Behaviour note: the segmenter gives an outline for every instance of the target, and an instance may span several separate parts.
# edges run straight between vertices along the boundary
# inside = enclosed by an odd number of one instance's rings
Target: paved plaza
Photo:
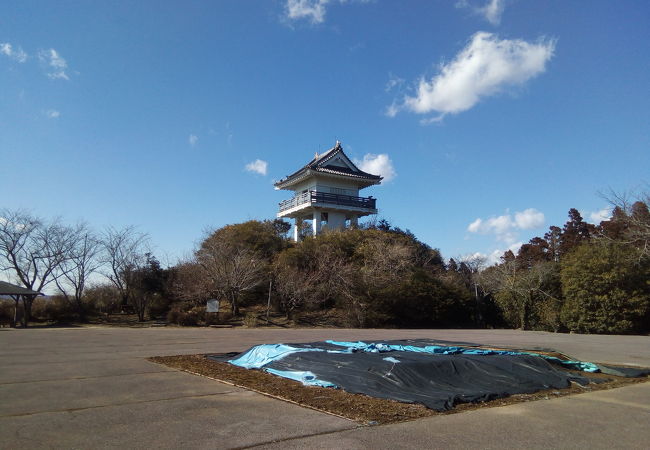
[[[400,330],[145,328],[80,327],[51,329],[0,329],[0,448],[241,448],[246,447],[283,448],[647,448],[650,441],[650,383],[566,397],[431,417],[393,425],[367,426],[149,362],[146,357],[198,353],[240,351],[259,343],[304,342],[328,339],[355,340],[426,338],[528,348],[554,348],[580,360],[650,366],[650,337],[574,335],[508,330]]]

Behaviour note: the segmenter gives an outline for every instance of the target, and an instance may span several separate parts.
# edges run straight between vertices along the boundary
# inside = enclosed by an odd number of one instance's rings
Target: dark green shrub
[[[650,308],[650,264],[634,258],[635,252],[628,246],[613,242],[600,242],[595,244],[585,244],[578,247],[562,261],[561,279],[565,302],[562,311],[562,319],[571,331],[583,333],[635,333],[648,331],[648,312]]]

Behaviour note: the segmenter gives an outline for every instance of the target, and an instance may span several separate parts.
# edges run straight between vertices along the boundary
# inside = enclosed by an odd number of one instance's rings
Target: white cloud
[[[459,261],[465,259],[475,259],[479,258],[485,260],[485,267],[487,267],[501,262],[501,258],[506,251],[510,250],[516,255],[523,244],[522,242],[515,242],[504,249],[500,248],[494,249],[488,253],[476,252],[471,254],[465,255],[459,259]]]
[[[49,118],[57,118],[60,116],[60,112],[56,110],[52,109],[44,111],[44,114]]]
[[[28,57],[27,53],[24,52],[21,47],[14,48],[11,43],[0,43],[0,53],[20,63],[23,63],[27,61]]]
[[[442,122],[444,118],[444,114],[439,114],[441,115],[431,117],[429,118],[423,118],[418,122],[422,125],[428,125],[434,123]]]
[[[612,210],[609,208],[603,208],[603,209],[589,213],[587,216],[590,222],[594,224],[600,224],[600,222],[609,220],[612,216]]]
[[[469,225],[467,229],[468,231],[474,233],[478,233],[480,229],[481,230],[483,222],[482,219],[478,218],[476,220]]]
[[[199,139],[197,135],[191,134],[190,133],[188,140],[189,143],[191,147],[195,146]]]
[[[480,15],[493,25],[496,26],[500,24],[502,15],[504,11],[506,0],[486,0],[483,4],[483,6],[478,6],[476,1],[472,3],[468,0],[458,0],[455,6],[458,8],[469,8],[476,14]]]
[[[256,159],[256,160],[250,163],[249,163],[245,166],[245,170],[250,172],[257,173],[261,175],[266,175],[267,173],[268,163],[265,161],[258,159]]]
[[[510,244],[507,248],[503,249],[496,249],[489,254],[488,261],[490,264],[501,263],[501,258],[506,251],[510,250],[516,255],[523,244],[522,242],[517,242]]]
[[[287,0],[286,7],[287,18],[296,20],[301,19],[308,19],[314,24],[323,22],[325,18],[326,10],[325,6],[331,1],[329,0]]]
[[[485,259],[486,255],[480,252],[476,252],[468,254],[462,255],[456,259],[458,259],[458,261],[468,261],[480,259]]]
[[[354,163],[362,170],[371,174],[382,176],[385,183],[395,178],[397,175],[391,160],[387,154],[373,154],[369,153],[363,156],[363,160],[354,160]]]
[[[286,0],[285,7],[286,18],[293,20],[299,20],[303,19],[308,20],[313,24],[319,24],[324,22],[327,10],[326,6],[333,2],[341,4],[354,2],[355,0]],[[371,0],[356,0],[358,2],[363,3],[367,3]]]
[[[59,54],[55,49],[50,48],[49,50],[44,50],[40,51],[38,55],[41,62],[47,65],[49,71],[47,74],[47,76],[53,79],[62,79],[69,80],[69,78],[65,71],[66,71],[67,67],[67,62]]]
[[[402,86],[404,84],[405,80],[399,77],[394,75],[391,73],[389,73],[389,80],[386,85],[385,87],[385,91],[388,92],[394,89],[394,88],[398,88]]]
[[[500,39],[492,33],[479,32],[474,34],[465,48],[459,52],[451,62],[441,65],[438,75],[429,80],[421,78],[418,84],[416,96],[405,96],[401,103],[389,108],[389,113],[394,110],[405,110],[420,114],[435,112],[440,115],[432,120],[438,120],[448,114],[455,114],[468,110],[477,104],[482,98],[498,94],[503,91],[506,87],[520,85],[545,71],[546,64],[553,56],[556,41],[540,40],[536,43],[530,43],[523,40]]]
[[[391,118],[396,116],[400,109],[400,107],[395,103],[392,104],[386,108],[385,113],[386,116],[391,117]]]
[[[538,228],[544,225],[545,217],[543,213],[533,208],[529,208],[521,212],[515,212],[515,221],[517,228],[524,230],[533,229]]]
[[[502,14],[505,8],[505,4],[504,0],[489,0],[482,8],[478,8],[477,12],[481,13],[485,17],[487,21],[496,26],[500,24]]]
[[[545,218],[543,213],[533,208],[529,208],[521,212],[515,212],[514,217],[509,213],[496,217],[492,217],[485,219],[478,218],[467,226],[467,232],[486,235],[489,234],[494,234],[498,240],[512,245],[516,242],[519,236],[518,231],[539,228],[544,225]]]
[[[496,264],[500,262],[500,257],[503,255],[504,251],[500,249],[496,249],[488,254],[489,255],[485,255],[486,260],[486,264],[489,266]]]

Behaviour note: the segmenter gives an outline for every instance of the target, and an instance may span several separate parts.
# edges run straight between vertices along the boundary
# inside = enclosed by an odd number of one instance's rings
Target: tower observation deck
[[[362,171],[344,153],[341,144],[337,141],[335,147],[321,154],[317,154],[310,162],[297,171],[275,183],[275,188],[279,190],[289,190],[295,192],[293,197],[280,203],[277,218],[294,218],[293,239],[298,242],[303,222],[311,219],[313,236],[326,229],[341,229],[349,225],[356,226],[358,218],[377,213],[376,199],[372,197],[363,197],[358,194],[361,189],[381,183],[382,177]]]

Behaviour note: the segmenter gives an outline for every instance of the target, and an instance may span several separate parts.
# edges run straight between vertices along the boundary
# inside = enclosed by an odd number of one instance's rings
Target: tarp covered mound
[[[250,369],[260,369],[279,376],[299,381],[306,385],[340,388],[348,392],[412,403],[420,403],[434,410],[449,410],[457,403],[485,401],[517,394],[532,393],[540,390],[567,388],[572,381],[584,385],[594,380],[567,371],[566,369],[598,373],[599,369],[595,364],[576,361],[566,361],[550,356],[530,352],[481,349],[471,344],[463,345],[426,340],[403,340],[370,343],[330,341],[298,344],[271,344],[259,345],[228,359],[231,364]],[[215,356],[217,360],[225,360]]]

